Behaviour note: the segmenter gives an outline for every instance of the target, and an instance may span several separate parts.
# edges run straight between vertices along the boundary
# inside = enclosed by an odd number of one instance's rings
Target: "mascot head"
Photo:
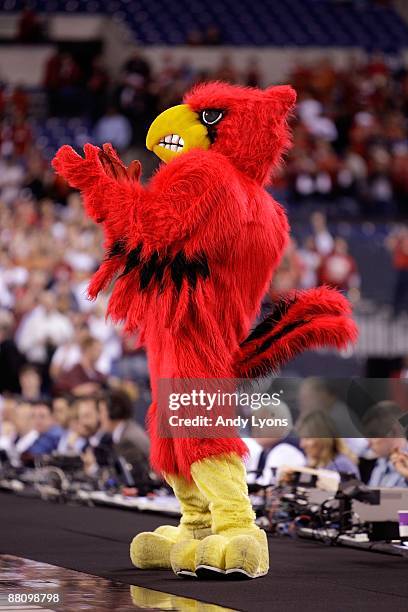
[[[197,148],[214,150],[226,156],[238,169],[263,185],[268,179],[273,168],[280,160],[281,155],[289,147],[290,139],[287,124],[288,115],[295,105],[296,93],[290,86],[275,86],[264,90],[235,86],[219,82],[212,82],[197,86],[184,97],[183,104],[170,108],[159,115],[151,125],[147,135],[146,146],[162,160],[167,163],[186,152]]]

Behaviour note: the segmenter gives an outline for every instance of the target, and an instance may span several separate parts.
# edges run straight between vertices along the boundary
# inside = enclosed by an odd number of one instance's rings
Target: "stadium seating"
[[[32,121],[31,126],[37,147],[41,150],[46,159],[51,160],[60,146],[64,144],[68,144],[76,148],[80,148],[87,142],[93,141],[89,122],[84,118],[73,118],[69,119],[52,117],[45,120],[38,121]]]
[[[191,31],[199,29],[204,31],[210,26],[215,26],[220,30],[222,41],[226,44],[238,45],[311,46],[359,46],[370,50],[381,49],[390,53],[405,45],[408,39],[408,27],[394,10],[374,4],[362,2],[335,3],[330,0],[236,0],[223,0],[223,2],[205,3],[200,0],[140,0],[136,2],[128,0],[39,0],[35,4],[37,11],[48,13],[62,12],[71,13],[106,13],[118,20],[126,22],[137,40],[143,44],[183,44]],[[1,11],[16,12],[24,6],[23,0],[1,0],[0,7]]]

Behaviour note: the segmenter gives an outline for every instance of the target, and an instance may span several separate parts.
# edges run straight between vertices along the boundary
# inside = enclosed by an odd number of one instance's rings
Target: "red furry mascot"
[[[239,438],[161,438],[157,430],[157,396],[159,379],[214,379],[252,376],[273,371],[303,350],[323,346],[342,348],[356,339],[357,332],[347,300],[334,290],[320,288],[297,293],[277,305],[273,313],[249,334],[271,278],[287,245],[289,229],[285,211],[264,189],[290,141],[286,120],[295,103],[296,95],[290,86],[272,87],[264,91],[216,83],[201,84],[185,96],[184,103],[162,113],[150,126],[146,146],[165,162],[145,187],[139,182],[140,164],[134,161],[127,169],[109,144],[100,149],[86,144],[84,159],[68,146],[61,147],[53,162],[56,171],[83,194],[87,214],[103,228],[106,238],[106,256],[88,288],[91,299],[114,282],[108,313],[114,321],[125,323],[126,330],[138,330],[148,356],[153,397],[149,415],[152,466],[163,474],[180,502],[182,517],[178,527],[162,526],[151,533],[137,534],[131,545],[131,559],[138,568],[173,568],[176,574],[199,577],[211,575],[255,578],[266,574],[270,563],[265,533],[255,525],[242,460],[247,448]]]

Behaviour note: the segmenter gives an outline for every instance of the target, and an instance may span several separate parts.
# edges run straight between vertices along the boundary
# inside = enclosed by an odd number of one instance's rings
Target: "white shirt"
[[[50,341],[56,346],[60,345],[68,341],[73,335],[73,328],[69,318],[57,311],[48,312],[40,304],[24,317],[17,331],[16,338],[17,345],[20,351],[26,355],[31,362],[44,363],[47,358],[47,353],[46,344]]]
[[[266,459],[265,467],[261,476],[257,477],[255,473],[249,473],[247,479],[248,483],[257,483],[263,485],[274,484],[274,478],[272,468],[278,468],[285,465],[295,467],[306,465],[306,459],[302,452],[291,444],[281,442],[271,449]],[[249,449],[249,456],[246,463],[246,467],[248,472],[256,470],[258,466],[259,460],[263,447],[252,439],[244,439]]]
[[[39,436],[39,432],[32,430],[20,438],[15,445],[15,449],[19,455],[26,451],[32,446]]]
[[[327,255],[332,252],[334,244],[334,240],[328,230],[323,230],[318,232],[314,235],[316,248],[321,255]]]
[[[13,465],[17,466],[20,465],[20,455],[26,451],[32,446],[39,436],[39,432],[32,430],[20,438],[15,444],[12,439],[8,439],[7,444],[4,436],[1,438],[0,436],[0,448],[4,449],[7,453]]]

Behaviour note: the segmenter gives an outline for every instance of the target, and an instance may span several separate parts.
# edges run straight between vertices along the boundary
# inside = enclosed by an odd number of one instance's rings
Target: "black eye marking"
[[[224,111],[219,109],[205,109],[200,113],[201,121],[205,124],[203,125],[212,126],[218,123],[222,119],[224,115]]]

